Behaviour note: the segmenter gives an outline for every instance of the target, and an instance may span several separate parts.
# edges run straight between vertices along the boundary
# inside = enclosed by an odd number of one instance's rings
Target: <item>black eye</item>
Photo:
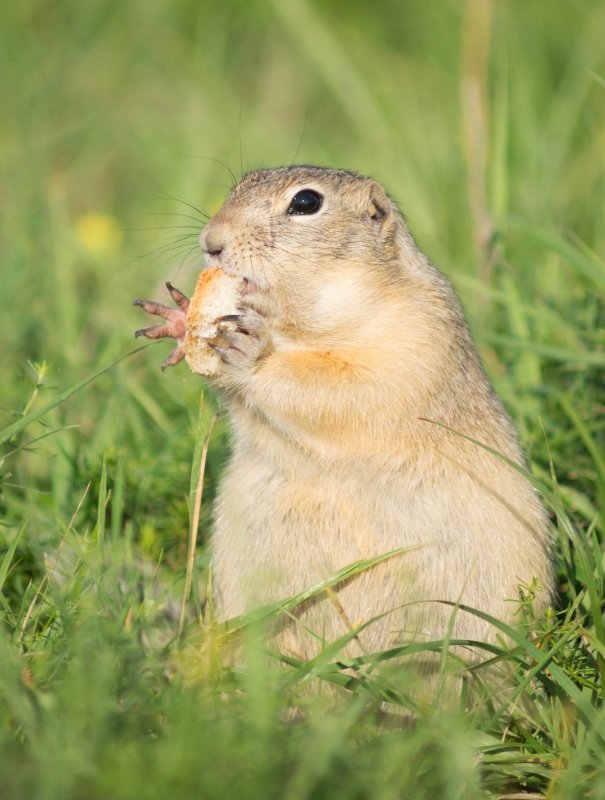
[[[321,208],[323,197],[316,191],[309,189],[305,189],[297,193],[293,198],[288,209],[288,214],[293,215],[303,215],[314,214]]]

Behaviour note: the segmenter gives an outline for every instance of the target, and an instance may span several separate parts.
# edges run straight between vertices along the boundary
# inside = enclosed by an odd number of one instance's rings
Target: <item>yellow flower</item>
[[[80,217],[75,224],[76,236],[85,249],[94,254],[98,255],[105,254],[117,248],[122,238],[121,231],[117,222],[113,217],[102,213],[89,213]]]

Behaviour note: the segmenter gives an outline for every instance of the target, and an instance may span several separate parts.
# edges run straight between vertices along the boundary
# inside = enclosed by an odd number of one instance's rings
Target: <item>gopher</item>
[[[513,465],[525,466],[512,421],[490,385],[451,283],[419,250],[397,206],[378,182],[348,171],[309,166],[256,170],[243,177],[199,236],[208,266],[236,281],[236,295],[215,318],[206,339],[195,336],[205,292],[198,291],[193,303],[169,284],[177,309],[137,300],[147,311],[164,317],[166,323],[136,332],[154,338],[173,336],[179,343],[166,362],[173,365],[185,357],[194,366],[204,346],[214,359],[204,370],[224,400],[232,429],[232,451],[216,501],[212,547],[216,607],[220,618],[227,619],[255,606],[285,599],[321,581],[352,562],[404,548],[402,552],[334,587],[334,592],[304,604],[283,621],[276,636],[280,649],[306,659],[354,626],[365,626],[348,647],[380,651],[408,642],[452,638],[493,641],[498,631],[479,617],[455,605],[463,604],[512,623],[521,585],[537,585],[536,610],[548,603],[553,587],[547,516],[531,483]]]

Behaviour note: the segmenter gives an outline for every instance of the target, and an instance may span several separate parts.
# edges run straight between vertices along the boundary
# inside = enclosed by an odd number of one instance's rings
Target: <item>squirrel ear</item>
[[[381,225],[389,213],[389,200],[383,188],[377,183],[371,183],[369,203],[368,202],[367,212],[369,219],[375,224]]]

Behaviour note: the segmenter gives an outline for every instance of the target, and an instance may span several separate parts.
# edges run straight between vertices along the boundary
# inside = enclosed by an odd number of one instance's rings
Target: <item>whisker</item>
[[[185,241],[180,243],[166,243],[166,244],[152,249],[126,262],[124,266],[129,266],[136,262],[146,258],[156,258],[162,256],[162,257],[176,254],[187,247],[187,243]],[[198,247],[197,243],[189,248],[189,252],[193,252]]]
[[[179,252],[179,250],[188,249],[194,250],[198,248],[197,242],[192,244],[190,241],[183,240],[165,244],[163,247],[164,252],[169,253]]]
[[[236,185],[238,181],[229,165],[221,160],[214,157],[196,155],[188,154],[189,158],[205,160],[208,160],[218,164],[224,168],[227,172],[232,182],[231,186],[226,188],[230,190]]]
[[[239,121],[238,125],[239,141],[240,165],[240,177],[243,176],[244,171],[243,168],[243,158],[242,135],[242,125],[243,103],[243,96],[240,97]]]
[[[204,221],[198,218],[191,215],[175,212],[135,212],[141,215],[154,216],[163,216],[161,217],[171,216],[180,217],[186,219],[192,220],[202,225],[204,224]]]
[[[300,149],[302,144],[302,142],[306,132],[308,120],[308,109],[305,113],[304,123],[302,131],[298,141],[296,149],[294,155],[290,164],[290,167],[294,165]]]
[[[181,261],[174,274],[175,281],[179,275],[181,270],[196,248],[191,248],[183,257]],[[202,256],[200,252],[199,257],[202,260]]]
[[[167,195],[167,198],[173,200],[182,204],[186,206],[200,215],[203,219],[207,220],[211,217],[193,204],[189,202],[175,196],[171,195]]]
[[[143,227],[124,228],[123,232],[146,231],[173,230],[180,230],[178,229],[187,230],[198,231],[201,229],[197,226],[191,225],[167,225],[163,226]]]
[[[189,245],[195,242],[195,246],[197,246],[197,236],[189,234],[185,235],[181,234],[176,236],[165,237],[165,236],[160,239],[136,240],[132,240],[134,244],[141,245],[150,245],[158,242],[158,247],[170,247],[181,243]]]

